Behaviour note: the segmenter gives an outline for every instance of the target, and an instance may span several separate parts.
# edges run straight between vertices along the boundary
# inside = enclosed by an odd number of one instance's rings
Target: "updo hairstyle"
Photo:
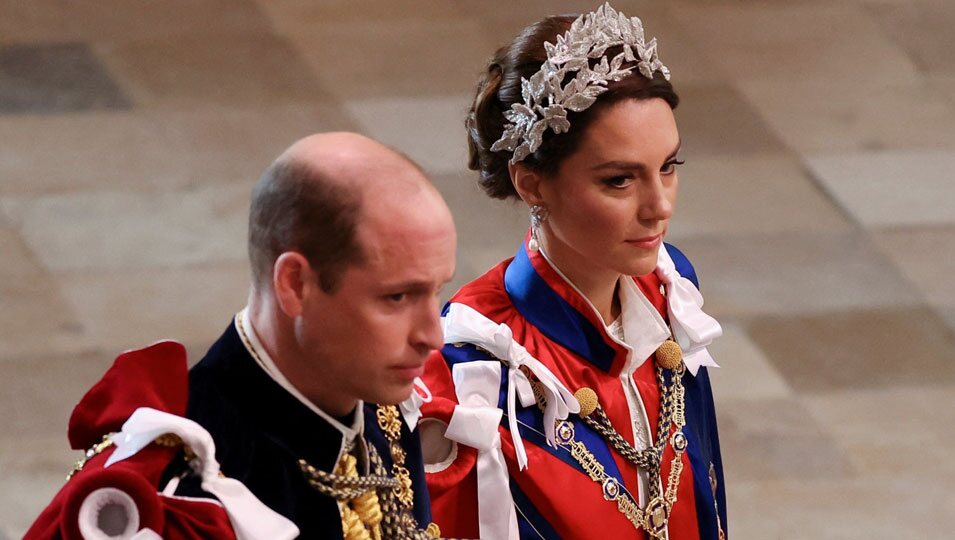
[[[504,150],[493,152],[489,149],[501,137],[507,121],[503,113],[510,109],[513,103],[522,103],[521,78],[531,79],[547,58],[544,42],[555,43],[558,36],[569,30],[577,15],[562,15],[548,17],[523,29],[510,44],[499,49],[494,55],[476,89],[476,95],[467,117],[469,156],[469,168],[480,172],[479,185],[490,197],[498,199],[518,198],[508,171],[508,162],[514,153]],[[640,99],[663,98],[673,109],[677,107],[679,99],[671,84],[657,70],[649,80],[634,69],[631,74],[619,81],[609,83],[608,88],[590,108],[580,112],[568,111],[567,116],[571,126],[568,132],[557,135],[549,130],[545,131],[541,147],[520,162],[546,175],[554,175],[565,158],[575,152],[586,129],[606,107],[625,99]],[[623,50],[621,46],[608,49],[605,54],[610,59]],[[567,83],[575,74],[571,72],[563,83]]]

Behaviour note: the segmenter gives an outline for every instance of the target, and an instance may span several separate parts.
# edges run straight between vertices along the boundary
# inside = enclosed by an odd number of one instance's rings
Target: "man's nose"
[[[425,309],[421,316],[415,329],[415,341],[417,346],[429,352],[442,347],[444,343],[444,338],[441,326],[440,314],[434,305],[429,305]]]

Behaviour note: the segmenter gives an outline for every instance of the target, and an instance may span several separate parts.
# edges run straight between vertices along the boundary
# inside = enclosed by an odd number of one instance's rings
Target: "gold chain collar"
[[[645,508],[640,508],[633,496],[613,477],[608,474],[603,466],[582,442],[575,440],[574,426],[571,422],[558,420],[556,430],[558,447],[568,450],[591,479],[600,486],[604,500],[616,503],[617,508],[632,524],[637,530],[645,530],[652,538],[661,539],[666,538],[666,529],[672,509],[677,500],[677,493],[683,468],[682,455],[689,443],[682,430],[685,425],[685,390],[682,384],[682,377],[685,372],[680,351],[680,360],[675,369],[664,369],[663,362],[657,362],[656,374],[660,390],[660,413],[656,442],[650,449],[637,451],[613,426],[600,406],[595,392],[588,388],[580,388],[575,395],[582,404],[580,416],[584,422],[608,442],[621,455],[639,468],[646,470],[651,479],[650,486],[650,499]],[[668,442],[674,450],[674,454],[664,493],[660,493],[662,478],[661,463],[664,445]],[[536,382],[532,384],[540,409],[545,406],[543,393]],[[670,371],[670,385],[665,384],[665,371]],[[671,436],[669,432],[674,425],[675,429]],[[668,341],[668,345],[676,342]]]

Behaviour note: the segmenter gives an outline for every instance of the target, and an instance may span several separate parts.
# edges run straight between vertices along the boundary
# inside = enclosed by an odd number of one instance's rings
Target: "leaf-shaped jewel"
[[[588,97],[596,99],[598,96],[607,91],[607,89],[605,86],[595,85],[597,84],[589,86],[583,90],[583,95]]]
[[[570,123],[566,117],[556,117],[548,122],[548,123],[551,128],[555,134],[559,134],[566,133],[570,128]]]
[[[576,112],[582,111],[588,108],[596,101],[596,97],[592,97],[583,93],[577,93],[567,98],[563,104],[566,109]]]
[[[515,125],[511,124],[506,127],[501,138],[494,143],[491,148],[491,151],[500,151],[502,150],[513,151],[516,147],[521,137]]]
[[[622,13],[619,13],[617,18],[620,35],[625,42],[632,41],[634,33],[632,21]]]
[[[531,97],[536,101],[540,101],[543,97],[545,93],[545,88],[544,81],[547,74],[543,71],[538,71],[529,79],[528,84]],[[522,94],[523,92],[523,86],[522,88]]]
[[[563,98],[563,91],[560,84],[560,79],[555,76],[550,76],[545,82],[545,92],[549,97],[551,102],[556,101],[560,102]]]
[[[592,69],[594,72],[600,75],[606,75],[610,71],[610,67],[606,56],[604,56],[599,63],[595,65]]]
[[[521,88],[522,98],[525,103],[531,103],[533,99],[533,95],[531,85],[529,80],[522,78],[521,83]]]
[[[525,139],[529,144],[532,151],[536,151],[540,146],[542,142],[542,136],[547,127],[547,122],[544,120],[540,120],[534,124],[525,137]]]
[[[611,71],[618,71],[622,65],[625,58],[625,53],[620,53],[611,60],[610,65]]]
[[[648,59],[653,58],[657,56],[657,42],[655,37],[650,42],[646,43],[645,48],[643,55],[643,59]]]
[[[626,60],[633,63],[636,59],[632,48],[629,43],[625,43],[623,47],[623,53]]]
[[[545,42],[544,45],[545,50],[548,57],[550,57],[556,54],[556,49],[555,45],[549,42]]]
[[[532,151],[528,143],[524,142],[516,148],[514,150],[514,154],[510,162],[513,164],[521,161],[525,159]]]
[[[579,92],[579,88],[582,87],[581,82],[576,78],[574,78],[565,85],[564,86],[562,92],[565,97],[571,96]]]
[[[563,69],[570,71],[576,71],[584,68],[589,66],[588,58],[582,57],[577,57],[568,60]]]
[[[505,118],[511,122],[517,125],[533,122],[536,118],[536,113],[530,108],[524,104],[520,103],[513,103],[510,110],[504,112]]]
[[[562,105],[556,104],[558,105],[552,105],[547,107],[542,110],[542,117],[546,120],[559,116],[566,116],[566,111]]]
[[[609,81],[618,81],[638,70],[641,75],[650,79],[657,70],[669,80],[669,70],[658,60],[656,39],[646,42],[642,20],[636,17],[629,18],[606,3],[594,11],[575,19],[569,30],[543,46],[548,57],[536,74],[527,80],[522,80],[523,104],[515,104],[504,114],[509,122],[501,139],[494,144],[495,149],[513,148],[512,162],[520,161],[539,147],[547,128],[558,134],[569,130],[568,111],[580,112],[590,107],[601,94],[606,92]],[[622,52],[609,59],[606,51],[621,45]]]
[[[570,124],[566,117],[566,110],[561,105],[556,105],[547,108],[544,112],[544,117],[548,126],[557,134],[566,132],[570,129]]]

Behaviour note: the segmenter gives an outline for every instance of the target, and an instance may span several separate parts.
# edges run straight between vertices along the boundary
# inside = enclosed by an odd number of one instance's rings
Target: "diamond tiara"
[[[651,80],[657,70],[669,81],[669,69],[658,59],[656,38],[646,43],[642,21],[637,17],[627,17],[606,3],[594,12],[582,15],[575,20],[568,31],[558,37],[555,44],[544,42],[547,58],[531,79],[521,79],[523,103],[514,103],[504,115],[508,122],[500,139],[492,145],[491,151],[508,151],[513,153],[510,163],[517,164],[540,147],[544,132],[549,128],[556,134],[568,132],[570,125],[567,116],[568,111],[579,112],[588,109],[602,93],[606,92],[609,82],[618,81],[630,75],[636,66],[641,75]],[[605,55],[608,48],[622,45],[623,51],[610,59]],[[575,72],[574,78],[562,86],[567,74]],[[623,67],[624,62],[637,62],[627,67]],[[591,60],[600,58],[592,67]]]

